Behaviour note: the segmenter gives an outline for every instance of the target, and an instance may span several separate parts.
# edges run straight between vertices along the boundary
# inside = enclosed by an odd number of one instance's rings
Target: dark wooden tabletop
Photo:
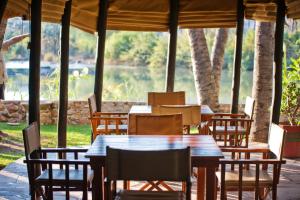
[[[205,161],[209,161],[211,162],[216,161],[216,163],[219,159],[224,157],[220,149],[217,145],[212,136],[202,135],[186,135],[180,136],[176,135],[99,135],[93,143],[89,149],[85,156],[88,158],[96,158],[104,162],[106,154],[106,145],[114,148],[118,148],[132,150],[157,150],[170,149],[183,148],[189,145],[191,148],[192,166],[206,165]],[[103,165],[105,163],[100,163]]]

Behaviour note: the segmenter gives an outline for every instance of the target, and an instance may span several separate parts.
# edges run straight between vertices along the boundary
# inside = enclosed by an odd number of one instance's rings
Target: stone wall
[[[27,102],[23,101],[24,102],[18,101],[0,101],[0,122],[22,122],[26,121],[26,116],[28,108]],[[89,109],[87,101],[69,101],[68,106],[68,113],[67,111],[68,119],[68,124],[89,124]],[[54,101],[43,101],[40,105],[40,116],[41,124],[56,124],[58,117],[58,102]],[[102,112],[129,112],[132,105],[141,105],[146,104],[143,102],[102,102]]]
[[[27,102],[23,101],[0,101],[0,122],[22,122],[26,121],[27,107]],[[89,109],[87,101],[69,101],[68,108],[68,124],[89,124]],[[40,114],[41,124],[56,124],[58,116],[58,102],[54,101],[42,101],[40,107]],[[132,105],[142,105],[146,102],[114,102],[106,101],[102,103],[102,112],[129,112]],[[221,104],[218,112],[230,112],[230,104]],[[238,110],[242,111],[244,106],[240,105]]]
[[[26,111],[21,101],[4,101],[0,100],[0,122],[4,122],[15,123],[21,122],[26,120]]]

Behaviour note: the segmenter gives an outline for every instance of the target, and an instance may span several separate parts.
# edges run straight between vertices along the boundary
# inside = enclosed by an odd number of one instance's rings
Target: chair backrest
[[[129,121],[128,134],[132,134],[153,135],[151,134],[158,135],[179,135],[183,134],[182,114],[160,115],[153,115],[137,114],[133,117],[129,118]]]
[[[148,105],[156,106],[157,105],[185,105],[185,92],[183,91],[180,91],[176,92],[148,92]]]
[[[40,135],[38,129],[37,122],[34,122],[27,127],[28,128],[23,129],[23,137],[25,153],[25,156],[27,160],[31,158],[31,154],[37,150],[38,150],[41,148],[40,141]]]
[[[254,108],[255,104],[255,100],[251,97],[247,96],[246,99],[244,111],[245,116],[246,114],[251,120],[253,117]]]
[[[105,152],[107,153],[105,167],[108,180],[142,180],[153,181],[157,180],[174,181],[189,181],[190,177],[191,166],[190,151],[190,147],[182,149],[163,150],[155,151],[146,151],[124,150],[107,147]]]
[[[157,106],[153,107],[153,110],[152,110],[154,114],[176,114],[181,113],[182,115],[183,121],[183,125],[199,125],[201,121],[201,109],[200,105],[160,105],[162,106]]]
[[[89,109],[90,113],[90,117],[94,116],[93,115],[93,113],[97,112],[96,97],[94,93],[93,95],[91,95],[88,99]]]
[[[284,129],[273,123],[272,123],[270,127],[268,143],[270,151],[277,157],[277,159],[281,160],[282,159],[283,149],[284,141],[286,132]]]

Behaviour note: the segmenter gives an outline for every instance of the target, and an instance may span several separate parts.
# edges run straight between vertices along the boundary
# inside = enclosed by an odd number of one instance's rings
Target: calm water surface
[[[105,66],[103,89],[103,100],[124,101],[146,101],[147,92],[152,91],[164,91],[165,77],[165,68],[130,67],[118,66]],[[69,100],[86,100],[93,91],[94,81],[94,75],[90,74],[92,69],[84,68],[86,69],[73,70],[70,72],[69,81]],[[6,99],[23,100],[28,100],[28,75],[22,72],[9,75],[9,80],[6,88]],[[192,71],[191,69],[183,68],[176,68],[175,86],[175,90],[180,91],[178,90],[186,91],[186,99],[188,103],[197,103]],[[59,73],[54,72],[52,76],[41,76],[41,99],[46,100],[58,100],[59,82]],[[221,89],[219,99],[221,103],[231,103],[231,86],[232,72],[227,70],[223,70],[221,78]],[[252,72],[243,71],[241,75],[240,98],[240,102],[244,102],[246,96],[251,95],[252,81]]]

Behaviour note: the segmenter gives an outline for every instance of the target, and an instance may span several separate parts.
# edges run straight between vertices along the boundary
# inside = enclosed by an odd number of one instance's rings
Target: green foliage
[[[255,35],[255,31],[252,29],[248,29],[245,35],[242,53],[242,57],[243,57],[242,61],[242,65],[243,69],[247,70],[248,71],[252,71],[254,66],[254,51],[255,47],[254,43]]]
[[[153,53],[149,59],[150,65],[150,67],[160,67],[165,66],[167,61],[168,45],[168,38],[166,34],[163,35],[157,39],[156,45],[154,48]]]
[[[300,30],[293,32],[285,32],[284,37],[284,42],[286,50],[287,64],[287,65],[291,65],[292,63],[292,59],[290,58],[296,59],[299,57],[300,53]]]
[[[289,121],[291,125],[300,125],[300,56],[297,60],[293,59],[291,59],[291,63],[292,63],[289,68],[285,67],[284,66],[283,77],[283,88],[282,97],[281,112],[287,116]]]

